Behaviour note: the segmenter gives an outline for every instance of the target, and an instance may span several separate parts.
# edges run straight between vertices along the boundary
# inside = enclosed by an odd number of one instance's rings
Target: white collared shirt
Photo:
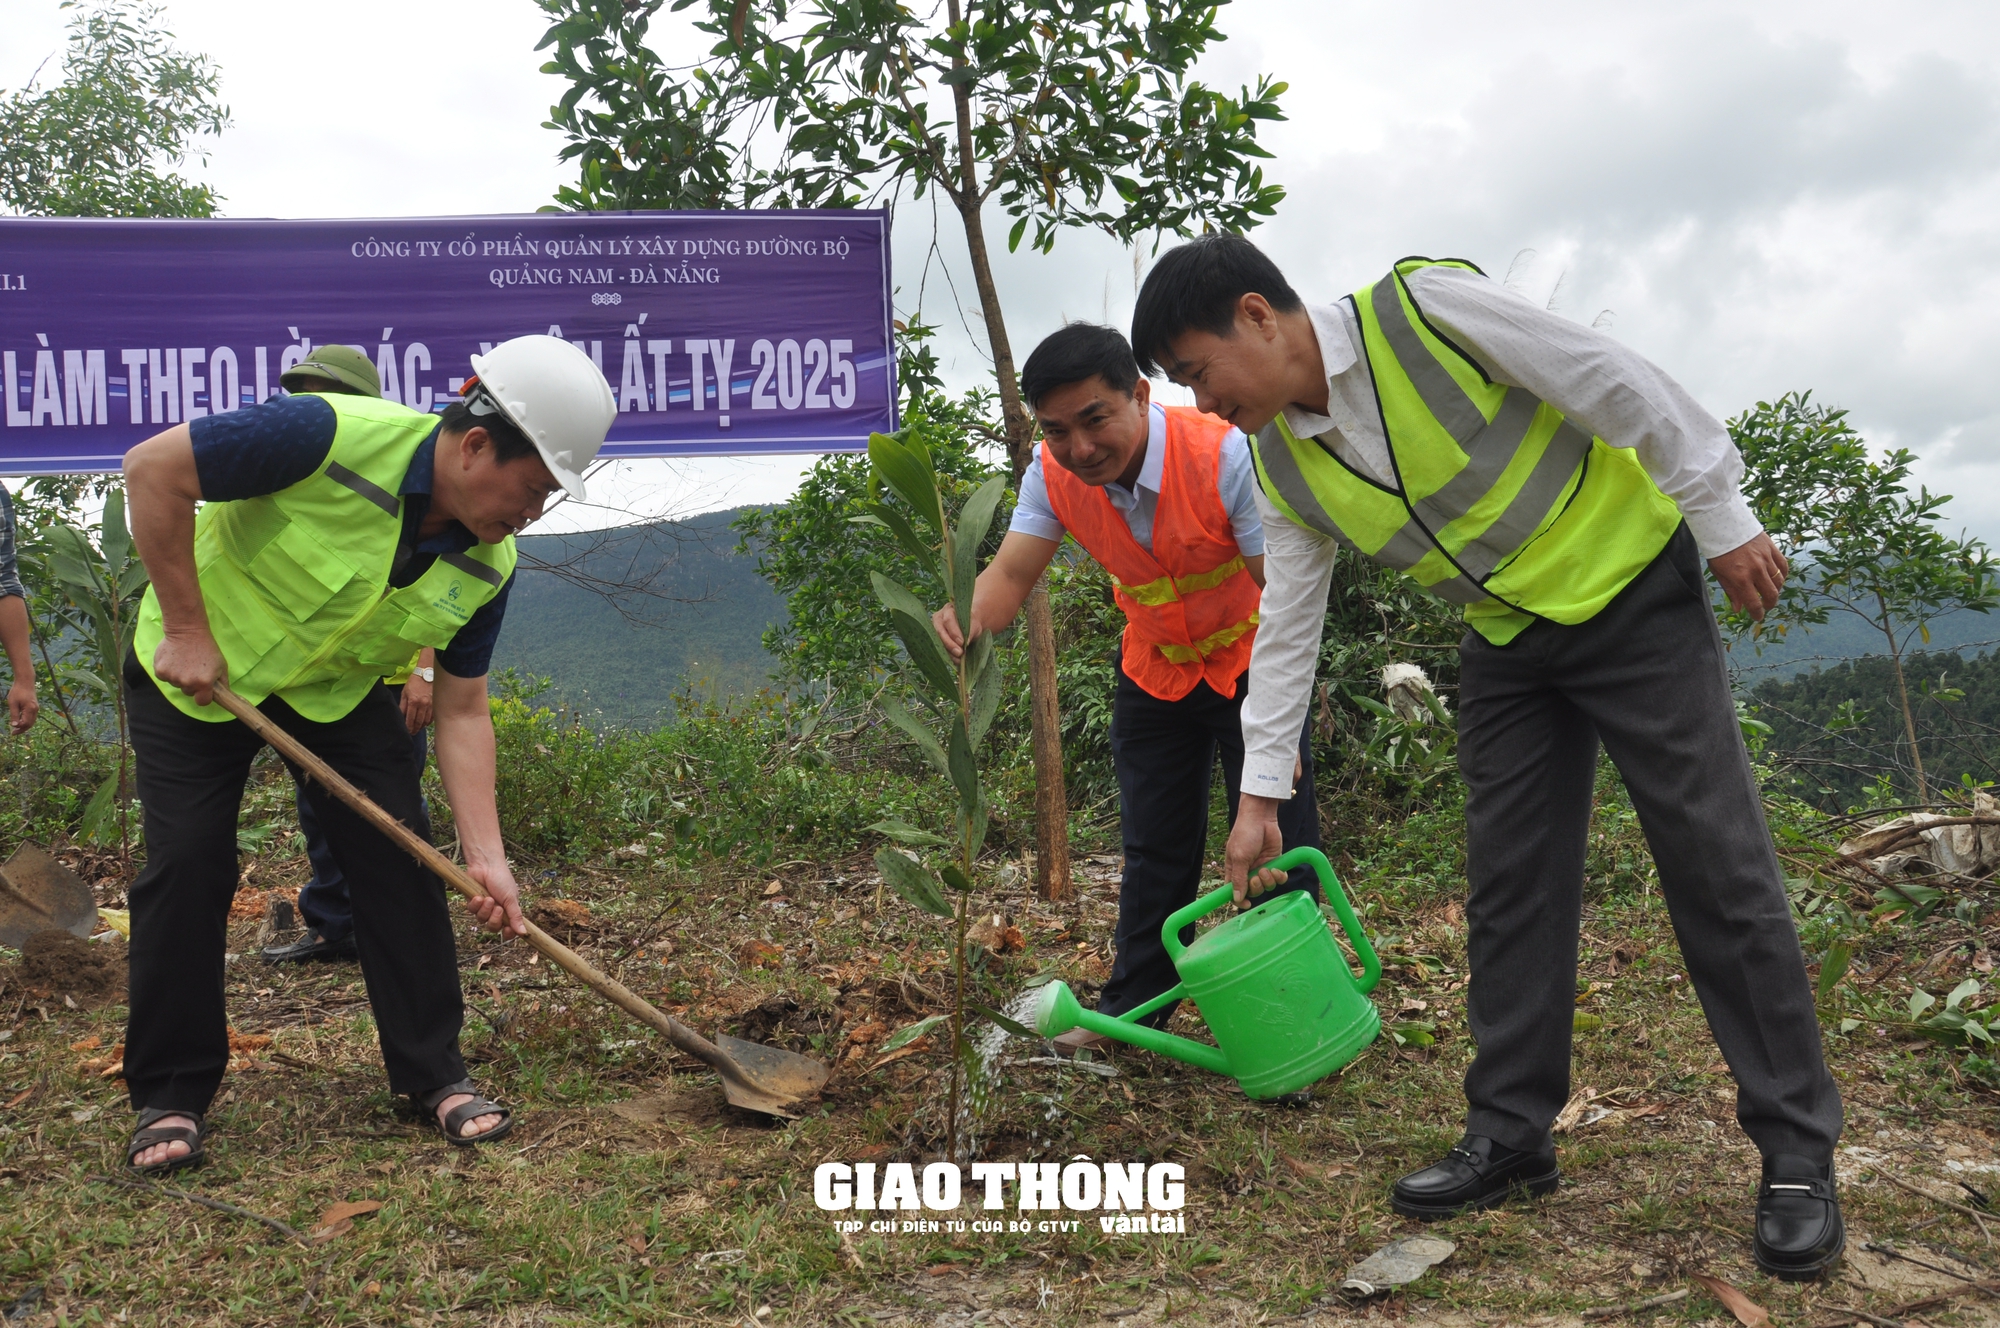
[[[1679,509],[1704,558],[1737,549],[1762,531],[1739,489],[1745,468],[1724,426],[1657,366],[1606,334],[1544,310],[1492,280],[1463,269],[1433,267],[1416,270],[1406,281],[1429,322],[1478,362],[1495,382],[1529,391],[1611,446],[1634,449],[1640,464]],[[1250,668],[1251,686],[1241,714],[1246,752],[1241,788],[1262,797],[1289,797],[1298,738],[1310,700],[1337,546],[1332,540],[1283,516],[1260,491],[1256,498],[1266,526],[1266,583]],[[1307,307],[1330,387],[1327,416],[1287,407],[1285,421],[1296,437],[1326,437],[1342,460],[1386,486],[1395,484],[1376,391],[1361,348],[1361,331],[1349,302]]]
[[[1222,440],[1217,479],[1218,494],[1229,517],[1239,553],[1254,557],[1264,552],[1263,520],[1257,502],[1252,460],[1243,433],[1231,428]],[[1156,402],[1150,406],[1148,440],[1140,471],[1131,488],[1112,482],[1101,487],[1106,497],[1125,520],[1136,542],[1151,553],[1153,525],[1163,476],[1166,427],[1165,407]],[[1037,446],[1021,483],[1009,530],[1059,542],[1067,530],[1049,502],[1042,466],[1042,448]]]

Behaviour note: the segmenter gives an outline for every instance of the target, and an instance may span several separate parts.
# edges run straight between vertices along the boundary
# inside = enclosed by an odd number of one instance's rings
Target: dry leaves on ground
[[[761,940],[750,940],[739,946],[735,956],[738,964],[745,968],[758,968],[775,969],[781,966],[784,952],[782,948]]]
[[[1769,1322],[1769,1313],[1737,1288],[1711,1275],[1697,1274],[1692,1278],[1726,1308],[1746,1328],[1761,1328]]]
[[[379,1211],[383,1205],[377,1199],[335,1203],[322,1214],[319,1224],[307,1239],[314,1244],[323,1244],[353,1229],[355,1219]]]

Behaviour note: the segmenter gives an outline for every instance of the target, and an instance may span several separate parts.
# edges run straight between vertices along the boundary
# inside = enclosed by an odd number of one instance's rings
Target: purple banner
[[[817,452],[863,449],[870,431],[896,428],[890,300],[888,212],[869,210],[553,214],[341,221],[0,219],[0,357],[5,358],[0,474],[114,471],[127,448],[175,423],[261,401],[279,391],[279,376],[320,344],[354,345],[376,364],[387,397],[428,412],[451,403],[471,371],[468,356],[521,333],[559,334],[593,355],[617,395],[621,410],[602,455],[626,457]]]

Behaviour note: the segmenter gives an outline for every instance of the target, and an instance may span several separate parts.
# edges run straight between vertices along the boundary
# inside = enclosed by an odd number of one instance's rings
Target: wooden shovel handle
[[[214,699],[278,751],[356,811],[461,894],[473,900],[488,897],[484,889],[434,847],[388,813],[289,734],[223,684],[214,685]],[[526,940],[572,976],[637,1019],[663,1034],[678,1048],[710,1065],[727,1078],[763,1093],[745,1078],[738,1064],[712,1042],[660,1010],[592,965],[530,921],[526,923]]]

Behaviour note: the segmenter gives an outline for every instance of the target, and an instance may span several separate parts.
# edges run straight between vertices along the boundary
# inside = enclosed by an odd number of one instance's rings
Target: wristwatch
[[[419,667],[412,669],[412,676],[420,679],[428,684],[434,684],[434,669],[430,667]]]

